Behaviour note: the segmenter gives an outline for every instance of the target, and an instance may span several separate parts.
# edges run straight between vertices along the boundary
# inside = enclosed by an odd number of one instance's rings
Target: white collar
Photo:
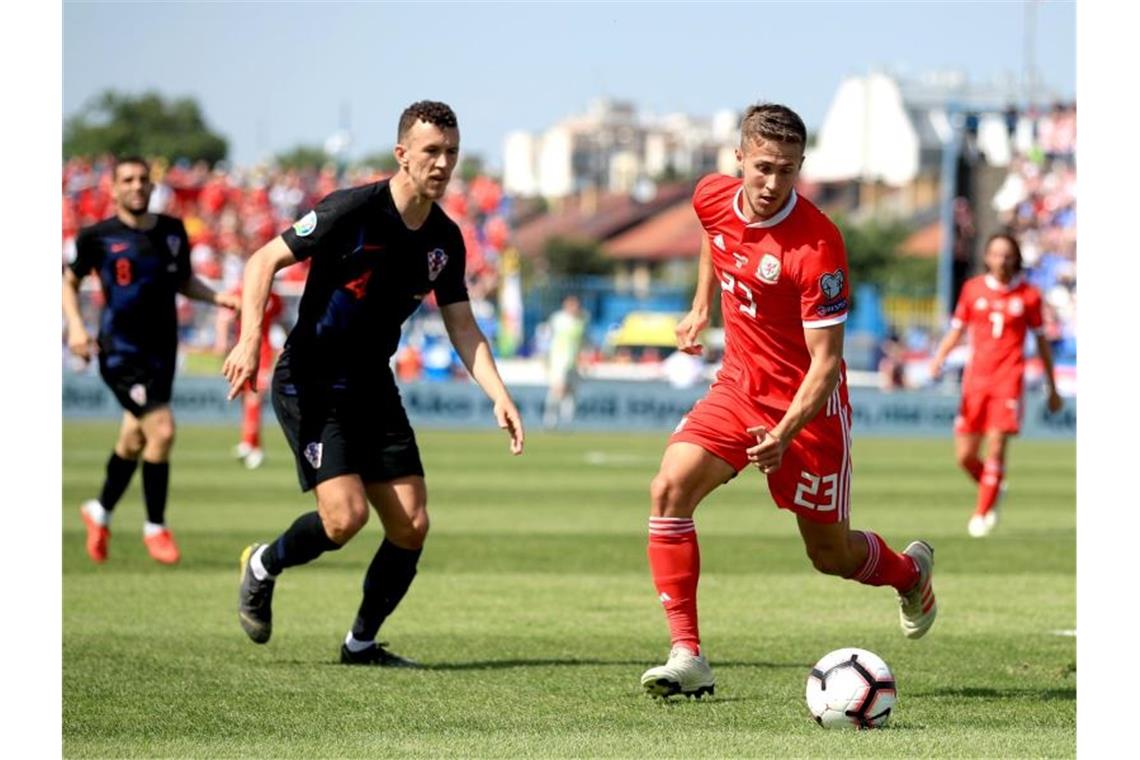
[[[1018,273],[1012,278],[1008,284],[1004,285],[991,274],[985,274],[985,282],[988,288],[995,291],[1002,292],[1008,292],[1021,284],[1025,277],[1024,273]]]
[[[766,228],[775,226],[787,218],[795,207],[798,196],[793,188],[788,199],[782,209],[768,219],[749,223],[742,209],[743,193],[744,189],[742,185],[733,199],[732,204],[733,209],[740,220],[744,222],[747,227],[754,228]]]

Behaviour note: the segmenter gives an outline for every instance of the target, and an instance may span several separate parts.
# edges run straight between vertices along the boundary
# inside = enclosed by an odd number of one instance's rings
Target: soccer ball
[[[886,663],[876,655],[860,648],[845,648],[829,652],[813,667],[807,679],[806,692],[807,705],[818,724],[825,728],[851,728],[860,729],[879,728],[886,725],[896,700],[896,681]]]

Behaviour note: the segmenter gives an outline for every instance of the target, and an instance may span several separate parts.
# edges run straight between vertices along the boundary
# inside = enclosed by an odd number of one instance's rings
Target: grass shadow
[[[960,687],[954,688],[937,689],[924,692],[914,692],[913,696],[964,698],[988,700],[1029,699],[1045,701],[1075,701],[1077,696],[1075,687],[1071,687],[1051,689],[1037,689],[1015,688],[1003,689],[983,687]]]

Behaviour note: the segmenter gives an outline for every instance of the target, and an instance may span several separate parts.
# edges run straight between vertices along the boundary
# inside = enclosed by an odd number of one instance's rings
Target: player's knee
[[[956,459],[958,466],[965,469],[969,469],[972,464],[977,461],[977,456],[972,452],[957,452]]]
[[[658,472],[651,482],[650,487],[651,502],[653,514],[657,516],[688,516],[676,514],[682,510],[684,502],[684,489],[680,482],[665,472]]]
[[[346,497],[331,504],[322,505],[322,523],[329,538],[339,545],[344,545],[366,525],[369,517],[367,503],[362,499],[357,499],[350,497]]]
[[[430,521],[426,510],[421,510],[416,514],[409,517],[407,521],[397,526],[393,526],[386,531],[386,537],[398,546],[405,549],[414,550],[422,548],[426,540],[430,525]]]
[[[153,447],[168,450],[173,446],[175,435],[175,427],[173,419],[168,418],[156,421],[150,428],[147,435],[147,445]]]
[[[120,457],[126,459],[136,459],[142,454],[145,442],[142,432],[134,431],[133,432],[121,434],[116,444],[115,451]]]

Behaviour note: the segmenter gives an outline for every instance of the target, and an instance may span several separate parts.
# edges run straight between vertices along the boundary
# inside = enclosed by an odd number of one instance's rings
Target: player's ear
[[[406,158],[407,150],[406,146],[398,143],[393,149],[393,154],[397,161],[398,165],[402,168],[406,168]]]

